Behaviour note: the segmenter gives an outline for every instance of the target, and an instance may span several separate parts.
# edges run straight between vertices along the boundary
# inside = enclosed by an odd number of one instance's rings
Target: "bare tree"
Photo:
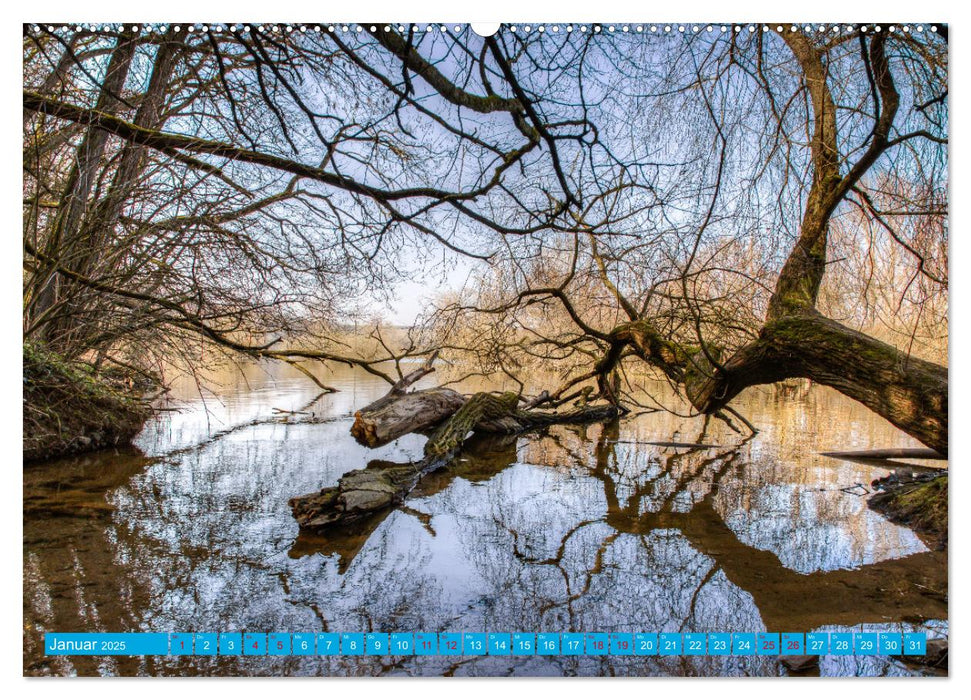
[[[634,360],[648,363],[683,391],[697,411],[727,417],[732,399],[749,386],[798,376],[834,386],[941,453],[947,450],[947,369],[860,331],[870,312],[888,312],[865,292],[863,316],[842,324],[821,312],[827,272],[846,258],[890,255],[913,270],[922,292],[906,306],[918,321],[939,313],[946,294],[946,33],[799,28],[660,37],[589,32],[505,30],[489,39],[433,27],[379,25],[345,33],[320,27],[232,26],[193,32],[136,32],[130,27],[65,39],[58,32],[28,32],[25,41],[25,329],[76,354],[191,342],[194,337],[254,356],[352,362],[374,372],[398,350],[367,359],[340,352],[326,332],[362,291],[387,292],[412,260],[449,256],[481,269],[476,299],[463,296],[435,311],[406,354],[475,355],[480,371],[523,381],[522,361],[531,357],[563,368],[567,379],[544,399],[555,406],[578,395],[617,403],[636,399],[625,369]],[[906,295],[913,284],[881,264],[868,267],[893,294]],[[852,216],[873,229],[862,249],[849,235],[834,243],[831,230],[853,229]],[[313,350],[288,345],[296,335],[313,340]],[[902,327],[903,295],[890,327]]]

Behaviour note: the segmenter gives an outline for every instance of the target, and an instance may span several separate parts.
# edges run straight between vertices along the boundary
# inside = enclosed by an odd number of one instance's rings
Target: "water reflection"
[[[880,419],[829,391],[813,390],[794,397],[761,390],[746,397],[745,413],[762,431],[746,442],[722,425],[657,413],[602,426],[556,427],[523,438],[477,438],[453,465],[426,478],[402,507],[336,536],[300,536],[287,507],[288,497],[335,483],[339,475],[374,460],[404,462],[420,457],[424,438],[411,435],[374,451],[361,447],[348,434],[351,412],[385,391],[373,378],[349,370],[335,382],[343,391],[319,397],[302,377],[251,371],[246,381],[230,384],[224,394],[200,401],[148,428],[138,441],[143,452],[105,453],[25,469],[24,665],[26,674],[284,674],[777,675],[785,672],[776,660],[764,658],[444,658],[327,657],[104,659],[44,657],[39,643],[43,631],[488,631],[813,631],[891,624],[946,629],[946,553],[931,552],[917,537],[866,508],[865,499],[843,489],[887,474],[885,467],[819,456],[824,450],[913,445]],[[819,672],[832,675],[908,675],[920,671],[880,657],[828,658]],[[694,441],[705,446],[687,449],[649,443]],[[308,408],[306,415],[273,413]]]

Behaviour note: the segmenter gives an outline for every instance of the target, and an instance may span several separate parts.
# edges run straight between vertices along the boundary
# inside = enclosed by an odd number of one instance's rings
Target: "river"
[[[340,475],[374,460],[406,461],[419,458],[425,438],[412,434],[374,451],[358,445],[349,434],[353,411],[385,393],[387,385],[361,370],[339,369],[325,379],[341,391],[316,398],[319,389],[290,368],[248,366],[225,376],[221,386],[201,397],[185,386],[129,448],[30,465],[24,468],[24,674],[33,675],[786,675],[786,669],[771,657],[44,657],[43,632],[101,631],[224,632],[408,631],[613,632],[924,630],[937,637],[947,632],[947,554],[930,550],[916,535],[866,508],[871,480],[889,474],[888,465],[822,457],[823,451],[918,446],[915,442],[864,408],[824,387],[787,386],[751,389],[734,404],[761,432],[747,441],[716,419],[702,435],[703,420],[661,411],[632,415],[609,425],[560,426],[518,438],[475,439],[453,466],[427,477],[401,508],[340,536],[301,537],[287,507],[288,498],[335,484]],[[817,673],[827,676],[920,675],[923,670],[883,656],[826,656]],[[711,447],[692,449],[649,444],[701,442]]]

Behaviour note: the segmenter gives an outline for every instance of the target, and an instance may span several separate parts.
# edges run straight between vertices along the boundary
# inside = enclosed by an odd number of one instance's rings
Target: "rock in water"
[[[948,639],[931,639],[927,641],[926,650],[926,655],[924,658],[924,664],[930,666],[946,670],[948,669],[948,656],[949,646]]]
[[[819,662],[819,657],[815,655],[805,655],[801,656],[781,656],[780,659],[781,664],[786,667],[789,671],[797,673],[806,672],[818,668]]]

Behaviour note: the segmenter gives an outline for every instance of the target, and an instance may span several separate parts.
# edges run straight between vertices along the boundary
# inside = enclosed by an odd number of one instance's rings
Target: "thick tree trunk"
[[[88,196],[72,199],[72,206],[78,209],[74,218],[66,219],[58,237],[61,248],[57,252],[66,266],[83,276],[95,278],[106,275],[120,262],[106,255],[119,218],[130,195],[140,183],[140,176],[146,165],[146,147],[126,140],[112,159],[116,166],[106,193],[100,200],[88,202]],[[63,307],[44,332],[62,348],[89,347],[83,336],[95,332],[96,322],[81,320],[91,317],[88,297],[76,281],[57,276],[59,302]],[[132,121],[137,126],[153,130],[161,129],[165,121],[163,109],[169,94],[170,83],[182,46],[180,41],[164,41],[158,49],[146,92],[131,99],[139,104]],[[96,161],[87,166],[96,170],[103,167],[101,161],[106,153],[109,134],[92,128],[98,150]],[[121,74],[112,87],[116,94],[121,94],[127,76]],[[132,63],[136,44],[132,43],[127,62]]]
[[[824,317],[815,308],[827,264],[829,224],[834,211],[893,142],[890,138],[899,101],[885,50],[886,36],[876,35],[861,46],[872,69],[871,83],[881,102],[866,149],[842,176],[835,101],[827,83],[828,75],[823,52],[801,33],[786,33],[782,36],[800,65],[813,110],[813,134],[809,144],[812,156],[812,183],[808,191],[799,236],[780,271],[758,339],[724,359],[719,349],[704,343],[699,326],[696,346],[689,346],[660,333],[648,318],[635,318],[632,305],[621,302],[632,321],[619,325],[603,338],[610,344],[594,371],[605,397],[607,379],[629,349],[665,374],[674,383],[683,384],[688,399],[701,413],[718,415],[746,387],[804,377],[833,388],[858,401],[941,455],[947,456],[948,428],[948,368],[912,357],[887,344]],[[602,269],[605,285],[623,300]]]
[[[109,133],[91,124],[75,153],[75,159],[67,179],[49,240],[45,242],[45,248],[50,258],[69,262],[77,252],[76,234],[80,226],[100,169],[109,138]],[[104,80],[95,109],[100,113],[111,114],[118,110],[119,104],[118,96],[123,92],[138,41],[134,35],[126,33],[121,36],[108,61]],[[53,266],[46,266],[42,273],[35,276],[35,287],[30,300],[30,314],[33,319],[43,317],[63,296],[58,288],[60,280]],[[45,340],[56,341],[49,328],[44,328]]]
[[[741,349],[709,376],[698,376],[689,369],[686,373],[686,392],[693,405],[703,413],[712,413],[726,405],[746,387],[800,377],[832,387],[863,404],[911,436],[946,457],[948,448],[948,373],[945,367],[909,356],[887,344],[846,327],[815,312],[789,316],[767,323],[758,340]]]

